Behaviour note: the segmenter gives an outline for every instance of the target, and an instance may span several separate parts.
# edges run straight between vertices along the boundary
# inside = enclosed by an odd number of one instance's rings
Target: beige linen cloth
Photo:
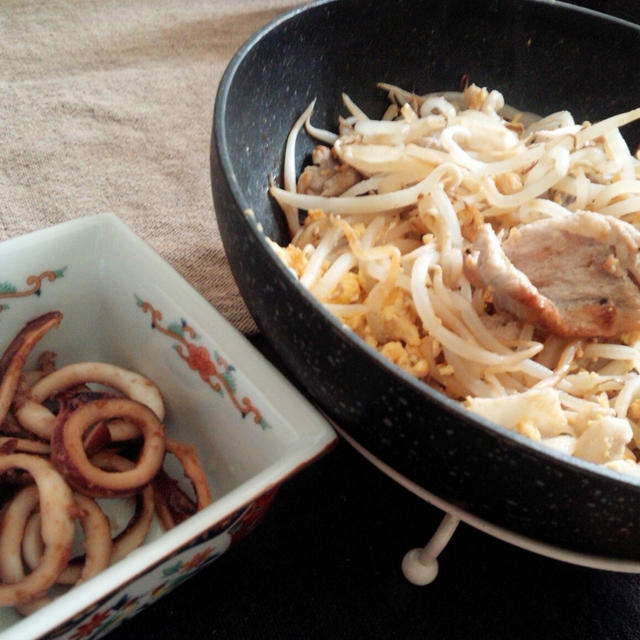
[[[63,221],[106,211],[115,213],[158,252],[240,330],[250,333],[256,329],[237,291],[225,257],[215,219],[210,186],[209,153],[213,108],[217,85],[228,62],[247,37],[277,15],[303,2],[282,0],[5,0],[0,3],[0,241]]]

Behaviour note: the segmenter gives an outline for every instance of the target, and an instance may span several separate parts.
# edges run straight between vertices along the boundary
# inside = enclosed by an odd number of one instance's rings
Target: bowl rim
[[[508,441],[522,452],[550,459],[563,468],[573,471],[577,468],[587,477],[604,478],[618,486],[640,488],[640,477],[615,471],[604,466],[559,451],[471,412],[460,403],[427,384],[417,379],[387,359],[356,334],[342,325],[289,271],[270,246],[263,230],[253,215],[247,215],[252,209],[238,183],[226,136],[228,104],[231,89],[239,69],[252,50],[268,35],[300,15],[314,11],[324,6],[341,4],[345,0],[316,0],[310,3],[290,10],[274,18],[248,38],[233,55],[224,72],[217,89],[214,106],[210,154],[210,163],[212,186],[215,179],[213,172],[213,158],[216,153],[228,187],[235,201],[237,211],[233,212],[251,231],[254,237],[277,266],[282,277],[293,286],[300,296],[319,313],[326,323],[348,343],[413,390],[461,420],[473,423],[484,432]],[[521,5],[543,5],[549,10],[583,14],[598,22],[608,22],[623,28],[630,28],[640,33],[640,25],[589,8],[577,6],[561,0],[518,0]]]

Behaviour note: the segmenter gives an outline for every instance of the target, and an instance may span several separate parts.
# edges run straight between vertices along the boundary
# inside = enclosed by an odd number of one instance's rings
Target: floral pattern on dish
[[[26,288],[19,288],[23,285],[17,285],[8,281],[0,282],[0,312],[9,309],[9,305],[1,301],[5,299],[25,297],[32,295],[41,296],[42,282],[47,281],[52,282],[64,276],[67,266],[52,270],[47,270],[37,275],[28,275],[25,280]]]
[[[149,302],[135,295],[136,305],[141,308],[143,312],[151,314],[151,328],[160,332],[175,341],[174,348],[178,354],[188,365],[191,369],[197,372],[202,380],[222,396],[226,394],[243,418],[253,413],[255,423],[260,425],[264,429],[269,428],[269,424],[247,396],[238,399],[235,375],[236,368],[215,350],[213,354],[213,360],[208,349],[204,346],[195,342],[201,338],[185,319],[181,318],[178,322],[174,322],[165,326],[163,322],[163,314],[152,306]]]
[[[69,621],[45,638],[52,640],[97,640],[111,631],[122,622],[155,602],[217,559],[239,540],[255,529],[264,516],[278,489],[274,487],[243,508],[238,510],[160,563],[114,594],[102,600]]]

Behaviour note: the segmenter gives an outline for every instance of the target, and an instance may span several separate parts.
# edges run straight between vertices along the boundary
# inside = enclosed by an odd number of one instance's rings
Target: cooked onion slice
[[[59,326],[62,319],[62,313],[55,311],[42,315],[27,323],[24,327],[14,338],[0,358],[0,423],[2,423],[6,414],[10,407],[19,384],[20,376],[27,358],[36,344],[51,328]]]
[[[91,497],[133,496],[151,481],[161,466],[165,450],[164,429],[156,414],[146,406],[136,401],[125,398],[108,398],[87,402],[71,412],[65,412],[59,416],[51,438],[51,454],[52,462],[73,488]],[[116,417],[125,418],[139,428],[144,437],[144,441],[138,462],[133,468],[125,471],[107,472],[90,463],[83,446],[82,436],[87,429],[101,420],[108,420]]]
[[[77,509],[70,489],[50,462],[39,457],[23,454],[0,455],[0,472],[15,468],[23,469],[31,474],[36,483],[35,487],[30,486],[25,489],[37,499],[39,494],[42,523],[42,537],[45,548],[41,564],[31,573],[24,576],[20,551],[20,546],[25,525],[20,526],[21,512],[12,519],[7,508],[0,534],[0,572],[3,582],[0,586],[0,605],[24,605],[38,599],[52,586],[61,572],[66,566],[70,556],[74,534],[74,519]],[[27,508],[19,505],[19,513]],[[35,507],[31,506],[27,512],[27,516]]]
[[[96,362],[83,362],[69,365],[54,371],[37,382],[30,390],[29,395],[15,409],[16,418],[27,429],[44,439],[50,439],[57,418],[41,403],[60,392],[80,384],[97,383],[119,390],[128,397],[149,407],[160,420],[164,420],[164,405],[160,391],[154,383],[144,376],[111,364]]]

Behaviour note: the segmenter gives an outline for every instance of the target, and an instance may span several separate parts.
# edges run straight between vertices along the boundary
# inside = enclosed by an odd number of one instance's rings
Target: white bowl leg
[[[436,578],[438,571],[438,563],[437,558],[449,542],[459,523],[459,519],[447,513],[444,517],[433,536],[425,547],[412,549],[406,553],[402,561],[402,571],[407,580],[413,584],[423,586],[431,583]]]

